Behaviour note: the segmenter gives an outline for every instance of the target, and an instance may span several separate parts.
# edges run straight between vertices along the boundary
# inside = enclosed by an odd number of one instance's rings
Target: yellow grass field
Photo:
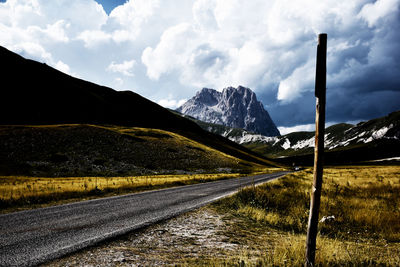
[[[316,261],[317,266],[399,266],[400,262],[400,166],[344,166],[325,169],[321,202],[320,219],[327,216],[334,216],[334,220],[320,221],[317,244]],[[247,250],[238,255],[232,255],[232,260],[212,259],[214,266],[226,266],[242,260],[248,266],[302,266],[304,262],[305,244],[312,178],[312,170],[308,169],[288,175],[283,178],[258,187],[245,189],[236,195],[219,203],[215,204],[216,209],[225,212],[229,211],[245,225],[233,226],[234,236],[240,236],[239,241],[255,248],[251,251]]]
[[[0,176],[0,204],[1,212],[14,207],[25,206],[24,208],[37,207],[33,204],[43,204],[63,200],[92,197],[97,196],[112,195],[156,189],[174,186],[190,184],[244,176],[244,174],[234,173],[216,173],[212,174],[193,174],[171,175],[153,175],[129,177],[37,177],[15,176]],[[277,168],[265,169],[261,172],[250,173],[253,175],[277,171]]]

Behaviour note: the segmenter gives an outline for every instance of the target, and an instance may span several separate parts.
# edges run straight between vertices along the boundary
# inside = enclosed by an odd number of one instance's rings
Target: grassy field
[[[46,205],[56,204],[98,197],[136,192],[197,183],[244,176],[250,174],[236,173],[221,173],[217,174],[152,175],[129,177],[38,177],[16,176],[0,176],[0,213],[14,211],[19,209],[34,208]],[[279,170],[274,168],[266,169],[261,172],[266,173]],[[260,173],[254,172],[254,175]]]
[[[317,266],[399,266],[400,262],[400,166],[371,166],[369,167],[341,167],[325,169],[320,215],[320,219],[329,216],[335,216],[332,220],[319,221],[319,234],[317,242],[316,262]],[[233,224],[228,224],[226,235],[231,237],[231,242],[243,244],[248,248],[227,259],[209,259],[207,264],[211,264],[215,266],[230,266],[234,265],[251,266],[300,266],[304,264],[305,238],[309,208],[310,191],[312,180],[312,170],[304,170],[258,187],[245,189],[233,197],[221,201],[213,206],[217,211],[229,214],[238,221]]]

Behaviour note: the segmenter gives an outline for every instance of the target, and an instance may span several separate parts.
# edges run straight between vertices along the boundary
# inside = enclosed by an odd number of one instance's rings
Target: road
[[[260,184],[270,180],[278,178],[289,172],[280,172],[278,173],[231,179],[146,192],[86,201],[32,210],[0,215],[0,266],[30,266],[40,264],[105,240],[113,238],[183,213],[237,192],[240,188],[254,184]]]

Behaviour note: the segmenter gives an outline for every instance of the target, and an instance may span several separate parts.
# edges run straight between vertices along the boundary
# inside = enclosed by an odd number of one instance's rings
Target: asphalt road
[[[283,176],[289,172],[280,172],[278,173],[231,179],[160,190],[99,199],[7,214],[0,215],[0,266],[30,266],[39,264],[111,238],[116,237],[199,207],[223,197],[227,196],[236,192],[242,187],[262,183]]]

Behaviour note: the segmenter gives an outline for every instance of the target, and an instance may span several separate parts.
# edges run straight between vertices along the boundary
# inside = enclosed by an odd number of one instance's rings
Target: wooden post
[[[306,260],[305,265],[306,267],[313,266],[315,261],[316,241],[318,226],[321,191],[322,187],[323,167],[324,140],[325,124],[326,89],[326,61],[327,39],[327,34],[319,34],[318,39],[317,53],[316,72],[315,90],[316,102],[316,122],[315,144],[314,157],[314,173],[311,197],[310,209],[307,233],[306,248]]]

